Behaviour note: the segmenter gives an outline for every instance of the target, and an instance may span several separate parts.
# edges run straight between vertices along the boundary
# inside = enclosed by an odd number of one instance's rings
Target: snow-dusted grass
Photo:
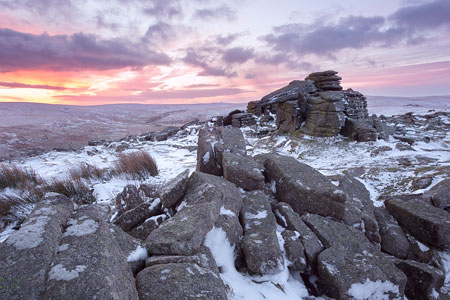
[[[132,178],[137,178],[141,179],[147,176],[158,176],[158,171],[157,164],[149,153],[145,151],[141,150],[140,151],[126,152],[118,154],[118,159],[115,165],[115,171],[118,175],[124,173],[128,175]]]

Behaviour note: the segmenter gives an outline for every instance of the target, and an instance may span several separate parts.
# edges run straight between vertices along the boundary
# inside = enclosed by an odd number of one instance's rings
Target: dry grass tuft
[[[158,169],[156,163],[149,153],[142,151],[127,153],[123,153],[119,154],[119,158],[115,165],[115,170],[116,174],[127,174],[134,178],[143,178],[149,175],[152,176],[158,176]]]
[[[24,188],[31,185],[41,185],[44,181],[34,170],[26,168],[19,167],[16,165],[6,165],[2,164],[0,167],[0,188]]]
[[[90,189],[87,183],[86,183],[81,179],[73,179],[70,178],[66,179],[62,179],[56,180],[46,185],[45,190],[47,192],[52,192],[61,194],[66,196],[72,199],[75,203],[80,204],[88,204],[92,203],[96,200],[93,194],[93,190]]]
[[[83,163],[78,166],[73,168],[69,170],[69,174],[71,179],[76,181],[82,179],[82,178],[87,179],[104,179],[109,176],[108,171],[109,170],[103,169],[102,169],[94,165]]]

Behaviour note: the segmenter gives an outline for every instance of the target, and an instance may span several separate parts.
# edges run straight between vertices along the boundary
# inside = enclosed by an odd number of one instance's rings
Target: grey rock
[[[347,118],[344,126],[341,131],[341,134],[351,139],[359,142],[376,141],[377,139],[377,134],[376,130],[373,126],[371,120],[365,119],[353,119]]]
[[[406,234],[408,240],[410,245],[407,259],[412,260],[423,263],[430,263],[433,259],[434,254],[434,250],[431,248],[425,245],[419,241],[410,234]]]
[[[135,238],[129,234],[125,232],[119,227],[110,223],[111,233],[112,231],[113,235],[123,254],[127,257],[139,247],[144,248],[142,241]],[[145,267],[145,260],[136,260],[134,261],[127,261],[129,267],[134,276]]]
[[[217,129],[213,127],[206,127],[199,130],[198,138],[197,159],[197,171],[204,172],[210,174],[221,176],[222,174],[222,169],[219,161],[216,157],[213,145],[220,141],[219,133]]]
[[[404,143],[397,143],[396,145],[396,149],[400,150],[401,151],[415,151],[415,149],[408,144]]]
[[[159,193],[163,209],[175,206],[183,197],[187,187],[187,183],[189,176],[189,170],[185,170],[167,183],[160,191]]]
[[[219,129],[220,135],[224,145],[226,151],[233,153],[242,155],[246,156],[246,144],[245,139],[242,132],[239,128],[229,127],[220,127]]]
[[[147,219],[153,216],[159,215],[161,212],[161,202],[159,198],[155,198],[152,202],[147,202],[143,203],[136,207],[125,212],[112,222],[127,232],[129,231],[143,222]]]
[[[397,199],[392,199],[384,202],[387,209],[397,220],[400,225],[407,230],[421,242],[438,247],[450,245],[450,213],[428,204],[423,201],[414,199],[408,201],[404,201]]]
[[[276,114],[276,120],[277,128],[283,133],[294,134],[296,130],[300,127],[304,117],[302,116],[298,101],[296,100],[294,101],[287,101],[280,104]]]
[[[264,156],[265,175],[270,181],[275,182],[276,190],[275,196],[280,201],[290,204],[296,213],[303,214],[309,212],[327,216],[331,216],[337,219],[342,219],[344,216],[347,197],[346,194],[331,183],[328,178],[309,166],[299,162],[295,158],[273,154]]]
[[[345,210],[345,214],[343,219],[344,223],[357,229],[364,233],[371,242],[378,244],[381,242],[377,220],[374,214],[374,206],[371,200],[369,192],[362,183],[352,176],[346,174],[338,177],[339,184],[338,187],[344,191],[348,196]]]
[[[241,255],[242,246],[241,245],[243,234],[243,230],[237,215],[220,214],[215,223],[213,227],[220,228],[225,232],[227,239],[232,247],[234,247],[235,253],[237,256]]]
[[[216,300],[226,300],[227,297],[224,285],[220,278],[213,272],[207,269],[201,267],[194,263],[171,263],[167,264],[161,264],[150,266],[139,273],[136,278],[136,285],[139,292],[139,299],[144,300],[189,300],[193,299]]]
[[[141,223],[129,231],[128,233],[132,236],[136,238],[141,240],[145,240],[152,231],[159,227],[163,221],[167,219],[168,218],[167,214],[159,214],[161,215],[156,215],[149,218],[145,220]]]
[[[424,189],[431,185],[433,178],[430,176],[424,176],[426,177],[422,177],[414,178],[412,182],[412,188],[415,190]],[[431,198],[430,201],[431,203]]]
[[[410,299],[425,300],[436,299],[435,295],[441,288],[443,286],[445,277],[442,271],[431,266],[413,261],[397,260],[395,264],[408,278],[405,290],[405,295]]]
[[[282,202],[277,203],[272,205],[274,209],[276,217],[280,224],[289,230],[295,231],[300,234],[299,240],[300,239],[304,248],[307,261],[308,265],[313,269],[315,269],[318,254],[324,249],[322,242],[318,238],[311,230],[302,220],[300,216],[295,212],[289,204]]]
[[[366,97],[359,92],[355,91],[351,89],[346,89],[348,90],[343,91],[344,99],[344,112],[347,117],[353,119],[363,119],[368,117],[367,102]]]
[[[284,269],[284,261],[283,254],[279,246],[276,230],[276,221],[271,209],[271,207],[266,195],[261,190],[247,193],[244,200],[244,204],[241,211],[241,221],[244,226],[244,235],[242,243],[243,250],[248,269],[253,273],[258,274],[276,274],[280,272]]]
[[[237,113],[239,114],[234,114],[232,117],[232,127],[240,128],[242,127],[256,125],[256,119],[253,114],[249,113]]]
[[[408,255],[410,245],[406,236],[402,229],[397,222],[385,209],[381,207],[377,207],[375,210],[375,215],[378,222],[380,228],[381,242],[381,249],[385,252],[396,257],[401,259],[405,259]]]
[[[209,248],[202,245],[196,252],[195,254],[188,256],[179,256],[169,255],[151,256],[145,260],[145,267],[149,267],[151,266],[163,264],[180,263],[194,263],[198,265],[203,268],[207,269],[213,272],[218,275],[219,271],[213,256]]]
[[[450,207],[450,179],[445,179],[440,182],[434,186],[425,193],[424,194],[424,198],[426,199],[430,199],[432,204],[436,207],[448,210]]]
[[[305,251],[302,243],[300,239],[300,233],[290,230],[286,230],[282,232],[282,236],[284,240],[284,245],[286,253],[287,258],[291,264],[288,265],[289,269],[294,271],[298,271],[302,273],[306,270],[306,264]]]
[[[43,299],[47,272],[50,267],[53,253],[58,246],[58,241],[62,234],[61,228],[65,225],[73,208],[73,203],[66,197],[62,195],[58,196],[53,196],[43,199],[26,219],[19,230],[15,232],[4,242],[0,244],[0,298],[3,299],[19,300],[24,299]]]
[[[398,140],[402,142],[408,143],[411,146],[415,144],[415,138],[411,136],[404,136],[398,135],[394,135],[393,137]]]
[[[264,187],[264,177],[258,165],[252,158],[245,156],[234,154],[230,152],[224,152],[222,158],[223,174],[224,178],[233,183],[237,186],[249,191],[256,190],[262,190]]]
[[[325,289],[328,296],[339,299],[352,299],[354,289],[358,287],[362,288],[365,283],[379,281],[387,283],[389,287],[389,292],[386,292],[387,299],[403,298],[406,281],[406,276],[372,244],[367,239],[361,232],[344,224],[336,222],[318,215],[309,214],[302,217],[304,222],[311,228],[323,243],[327,249],[320,253],[318,257],[318,273],[320,278],[321,284]]]
[[[273,92],[265,96],[261,100],[261,105],[262,109],[270,105],[277,103],[281,103],[292,100],[296,100],[300,102],[299,104],[300,106],[305,97],[308,93],[316,91],[316,88],[312,82],[313,81],[304,81],[296,80],[289,83],[289,85]]]
[[[120,194],[117,195],[115,201],[119,216],[123,214],[125,212],[138,206],[143,203],[143,199],[142,199],[136,186],[132,185],[127,185]]]
[[[128,267],[126,254],[123,253],[116,241],[110,227],[105,221],[106,215],[98,207],[92,206],[81,207],[71,218],[61,240],[49,271],[44,299],[138,299],[132,272]]]

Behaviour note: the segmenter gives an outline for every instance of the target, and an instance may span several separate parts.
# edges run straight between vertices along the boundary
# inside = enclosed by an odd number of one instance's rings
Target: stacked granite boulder
[[[288,133],[292,135],[300,135],[304,134],[321,137],[334,136],[341,134],[358,141],[373,141],[379,138],[387,138],[391,131],[388,126],[376,117],[369,118],[366,98],[360,93],[351,89],[343,90],[340,82],[342,78],[338,76],[336,71],[329,71],[313,73],[307,76],[304,81],[294,80],[288,85],[265,96],[259,101],[253,101],[249,102],[247,111],[256,115],[265,115],[276,114],[276,122],[278,130],[282,133]]]

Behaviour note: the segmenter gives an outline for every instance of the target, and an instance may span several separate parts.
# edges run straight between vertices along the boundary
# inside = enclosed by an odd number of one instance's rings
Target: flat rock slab
[[[116,219],[114,220],[114,224],[115,224],[127,232],[129,231],[143,222],[147,219],[153,216],[159,215],[161,212],[161,202],[159,198],[155,198],[157,199],[152,199],[152,201],[143,203],[134,208],[127,211],[122,214]]]
[[[284,240],[284,246],[286,253],[287,258],[291,264],[288,265],[289,269],[294,271],[298,271],[302,273],[306,270],[306,261],[304,248],[302,243],[299,237],[299,233],[291,230],[286,230],[282,232],[282,236]]]
[[[259,168],[259,164],[251,158],[249,157],[231,153],[232,152],[224,152],[223,155],[222,165],[223,167],[223,174],[224,178],[242,188],[249,191],[256,190],[262,190],[264,187],[264,176]]]
[[[20,229],[14,233],[4,242],[0,244],[0,298],[9,300],[22,299],[42,299],[45,291],[45,281],[46,275],[50,266],[54,250],[57,248],[59,239],[62,234],[61,228],[65,226],[73,208],[73,202],[66,197],[61,195],[57,196],[55,195],[42,200],[35,208],[22,225]]]
[[[385,202],[385,205],[390,214],[394,216],[400,225],[407,230],[421,242],[438,247],[446,246],[450,245],[450,213],[428,204],[423,201],[415,199],[404,201],[397,199],[392,199]]]
[[[269,180],[274,182],[276,190],[275,194],[278,200],[290,204],[294,210],[301,215],[308,213],[319,214],[325,216],[330,216],[340,220],[344,217],[347,196],[343,191],[332,184],[328,178],[308,165],[299,162],[295,159],[291,157],[272,154],[267,155],[263,155],[264,161],[265,173]]]
[[[284,269],[284,259],[280,248],[276,231],[276,220],[271,210],[271,207],[266,195],[260,191],[248,192],[244,200],[244,204],[241,211],[241,221],[244,226],[244,235],[242,245],[243,250],[248,269],[252,272],[258,274],[276,274],[280,272]]]
[[[106,215],[96,206],[81,207],[69,220],[68,225],[58,247],[48,274],[45,294],[43,299],[118,299],[138,299],[134,281],[132,273],[127,264],[127,258],[118,245],[109,225],[105,221]]]
[[[381,244],[381,249],[385,252],[391,255],[401,259],[405,259],[408,255],[410,246],[409,242],[403,230],[399,225],[397,221],[382,207],[377,207],[374,212],[380,228]]]
[[[396,268],[392,261],[388,259],[359,231],[344,224],[336,222],[318,215],[307,214],[303,218],[306,224],[315,232],[327,249],[320,253],[318,257],[317,267],[321,285],[325,289],[328,296],[339,299],[353,299],[357,297],[362,290],[376,287],[372,293],[381,293],[387,299],[403,298],[406,281],[406,277],[400,270]],[[366,293],[368,299],[376,294]]]
[[[168,264],[159,264],[150,266],[139,273],[136,278],[136,283],[140,300],[189,300],[193,299],[216,300],[227,300],[227,297],[224,285],[218,275],[208,269],[203,268],[194,263],[170,263]]]
[[[435,206],[439,208],[449,210],[450,208],[450,179],[447,179],[440,182],[434,186],[424,194],[424,198],[431,200],[431,203]]]
[[[318,254],[325,249],[322,243],[318,238],[304,222],[301,218],[297,213],[293,211],[292,207],[288,203],[280,202],[272,205],[274,209],[275,215],[279,223],[289,230],[291,230],[299,233],[299,238],[303,245],[308,265],[313,269],[315,269]]]
[[[189,178],[189,170],[185,170],[185,171],[181,173],[167,183],[160,191],[160,197],[162,205],[162,208],[167,208],[175,206],[183,197],[187,187],[187,183]]]

